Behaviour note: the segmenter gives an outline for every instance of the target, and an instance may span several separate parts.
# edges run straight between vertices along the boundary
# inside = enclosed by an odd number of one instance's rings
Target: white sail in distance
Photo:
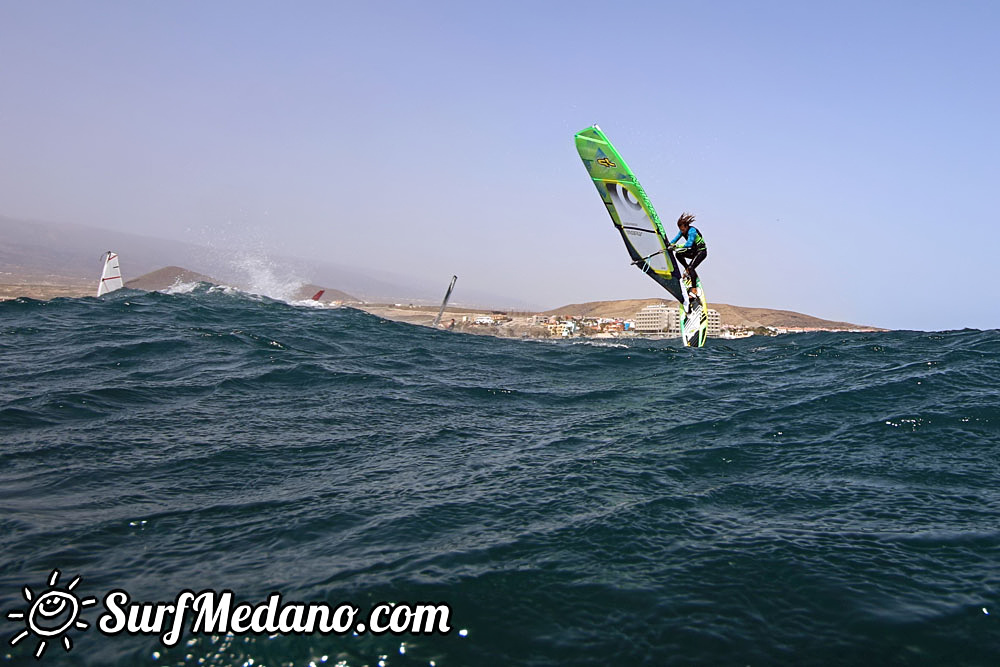
[[[110,251],[104,252],[102,273],[97,293],[98,297],[123,287],[123,282],[119,265],[119,259],[117,253]]]

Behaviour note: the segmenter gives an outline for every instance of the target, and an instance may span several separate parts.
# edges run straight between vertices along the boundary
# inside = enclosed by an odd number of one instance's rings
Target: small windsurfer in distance
[[[669,244],[675,255],[685,268],[685,276],[689,277],[691,285],[689,292],[689,309],[699,296],[697,288],[698,276],[695,268],[707,257],[707,246],[703,237],[698,229],[693,226],[695,215],[685,212],[680,215],[677,221],[679,231]],[[677,243],[680,238],[685,236],[685,242]]]

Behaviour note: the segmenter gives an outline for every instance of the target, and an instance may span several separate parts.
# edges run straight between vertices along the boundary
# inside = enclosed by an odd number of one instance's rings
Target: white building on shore
[[[647,305],[635,315],[636,330],[641,333],[664,333],[680,336],[680,326],[679,307],[675,305],[661,304]],[[708,309],[708,336],[717,337],[721,335],[721,318],[717,310]]]

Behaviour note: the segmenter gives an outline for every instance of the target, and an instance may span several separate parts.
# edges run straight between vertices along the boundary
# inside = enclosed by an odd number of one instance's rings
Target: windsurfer
[[[679,232],[670,242],[670,246],[674,251],[676,258],[686,267],[685,276],[690,278],[689,304],[699,297],[697,288],[698,276],[695,268],[707,257],[707,246],[703,237],[697,228],[693,226],[695,215],[686,212],[681,214],[677,221]],[[677,243],[682,237],[686,238],[683,243]]]

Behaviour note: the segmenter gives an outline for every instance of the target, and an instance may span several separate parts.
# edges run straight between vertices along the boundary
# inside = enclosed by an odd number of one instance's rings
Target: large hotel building
[[[645,333],[664,333],[680,335],[679,309],[677,305],[654,304],[645,307],[637,313],[634,319],[636,324],[636,330]],[[708,336],[721,336],[721,319],[719,313],[712,308],[707,311],[708,317]]]

